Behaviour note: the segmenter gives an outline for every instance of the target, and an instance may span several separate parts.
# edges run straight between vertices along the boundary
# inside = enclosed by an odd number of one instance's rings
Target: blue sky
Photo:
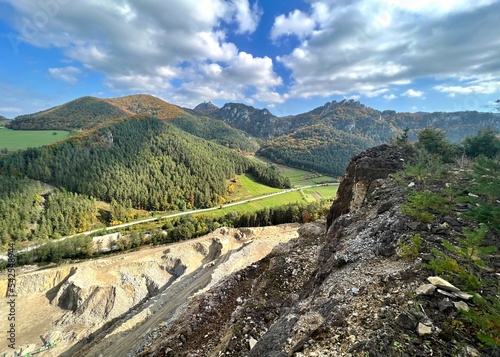
[[[500,97],[500,38],[498,28],[500,21],[500,1],[486,0],[419,0],[353,0],[266,0],[106,0],[71,1],[67,0],[0,0],[0,114],[9,118],[46,109],[82,96],[114,97],[137,93],[150,93],[178,106],[193,107],[202,101],[211,101],[220,107],[227,102],[240,102],[269,110],[280,116],[306,112],[331,100],[354,99],[377,109],[393,109],[399,111],[450,111],[469,110],[492,111],[491,103]]]

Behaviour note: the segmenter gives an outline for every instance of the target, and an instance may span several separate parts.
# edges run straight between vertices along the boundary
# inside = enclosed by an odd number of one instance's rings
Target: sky
[[[389,0],[385,1],[359,0],[84,0],[0,0],[0,115],[10,118],[47,109],[82,96],[115,97],[139,93],[152,94],[170,103],[190,108],[208,100],[220,107],[228,102],[239,102],[259,108],[267,108],[276,115],[283,116],[306,112],[333,100],[353,99],[379,110],[416,111],[459,111],[466,110],[493,111],[492,103],[500,97],[500,0]]]

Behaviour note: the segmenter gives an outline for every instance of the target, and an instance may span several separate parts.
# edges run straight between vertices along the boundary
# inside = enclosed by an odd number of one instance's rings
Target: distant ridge
[[[451,112],[428,112],[408,113],[391,110],[379,111],[354,100],[332,101],[304,113],[282,117],[277,116],[267,109],[260,109],[240,103],[226,103],[221,109],[210,102],[201,103],[193,109],[183,108],[166,102],[154,96],[143,94],[136,94],[123,97],[102,99],[93,97],[83,97],[39,113],[20,116],[4,125],[14,129],[38,129],[87,130],[134,115],[145,115],[167,121],[187,132],[230,148],[250,152],[256,152],[276,162],[302,168],[306,168],[335,176],[343,173],[350,158],[368,147],[389,142],[399,136],[407,127],[410,140],[415,140],[419,132],[426,127],[433,127],[443,131],[449,141],[458,142],[482,129],[500,130],[500,114],[473,111]]]
[[[54,107],[47,110],[32,114],[19,116],[15,118],[12,122],[8,123],[8,127],[12,129],[29,130],[75,130],[73,129],[86,130],[91,129],[101,124],[132,115],[141,114],[147,114],[163,120],[169,120],[177,118],[183,115],[184,111],[177,106],[168,103],[154,96],[142,94],[138,94],[117,98],[109,98],[105,99],[87,96],[79,98],[59,106]]]
[[[8,123],[8,127],[12,129],[31,130],[66,130],[79,129],[86,130],[108,121],[131,115],[129,113],[102,99],[88,96],[79,98],[62,105],[51,108],[47,110],[32,114],[19,116],[15,118],[12,122]]]

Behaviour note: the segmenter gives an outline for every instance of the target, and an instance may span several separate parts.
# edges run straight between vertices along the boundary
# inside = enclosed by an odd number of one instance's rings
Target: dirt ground
[[[163,294],[180,283],[184,277],[199,271],[205,276],[206,284],[200,284],[199,289],[208,288],[224,277],[263,258],[276,246],[298,236],[296,223],[272,227],[232,229],[221,228],[203,237],[171,245],[144,249],[134,252],[83,262],[63,265],[48,269],[16,268],[16,347],[18,352],[22,348],[24,353],[42,347],[44,339],[61,338],[56,348],[43,352],[38,356],[59,356],[65,351],[74,351],[75,345],[85,346],[82,342],[92,336],[92,340],[99,340],[97,332],[107,321],[116,320],[111,328],[106,329],[106,336],[123,335],[124,331],[131,331],[139,325],[146,324],[151,317],[163,310],[154,306],[161,297],[149,292],[149,287],[152,283]],[[110,306],[101,317],[98,306],[106,290],[114,297],[106,303]],[[0,309],[0,329],[5,336],[8,329],[8,309]],[[10,356],[13,352],[6,344],[6,337],[1,335],[0,356]],[[85,307],[86,311],[64,309],[56,302],[63,300],[67,303]],[[6,299],[7,276],[4,272],[0,277],[0,294]],[[164,292],[161,288],[173,279],[175,283]],[[194,279],[191,283],[194,295],[198,290],[197,283]],[[143,277],[147,279],[148,289],[139,287],[145,283]],[[93,295],[100,296],[100,301],[94,301]],[[162,321],[161,316],[157,316],[153,321]],[[148,303],[147,309],[140,308]],[[202,272],[209,268],[211,272]],[[135,341],[129,341],[131,346]]]

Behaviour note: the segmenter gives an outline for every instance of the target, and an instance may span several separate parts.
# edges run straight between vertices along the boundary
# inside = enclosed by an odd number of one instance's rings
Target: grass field
[[[233,201],[237,201],[242,200],[253,197],[263,195],[280,191],[280,189],[274,188],[261,184],[257,182],[250,176],[244,174],[236,177],[236,183],[228,181],[227,185],[234,184],[234,192],[226,197],[228,202]]]
[[[0,150],[6,148],[10,151],[25,149],[29,147],[37,147],[45,145],[64,139],[69,136],[69,132],[65,131],[53,130],[36,131],[30,130],[13,130],[5,128],[3,125],[0,125]]]
[[[338,189],[338,185],[333,186],[329,185],[330,186],[321,186],[308,189],[304,189],[303,191],[305,195],[309,195],[313,197],[317,200],[320,199],[324,199],[326,200],[335,198]]]
[[[265,158],[258,156],[252,155],[248,157],[254,160],[277,165],[280,171],[284,176],[289,178],[293,187],[298,187],[318,184],[330,182],[339,182],[336,178],[305,170],[295,168],[285,165],[275,163]]]
[[[299,202],[310,202],[303,197],[299,191],[296,191],[269,197],[261,200],[251,201],[250,202],[232,207],[228,207],[209,213],[217,216],[224,215],[228,213],[233,211],[242,212],[254,212],[267,207],[267,208],[285,205],[290,203]]]

